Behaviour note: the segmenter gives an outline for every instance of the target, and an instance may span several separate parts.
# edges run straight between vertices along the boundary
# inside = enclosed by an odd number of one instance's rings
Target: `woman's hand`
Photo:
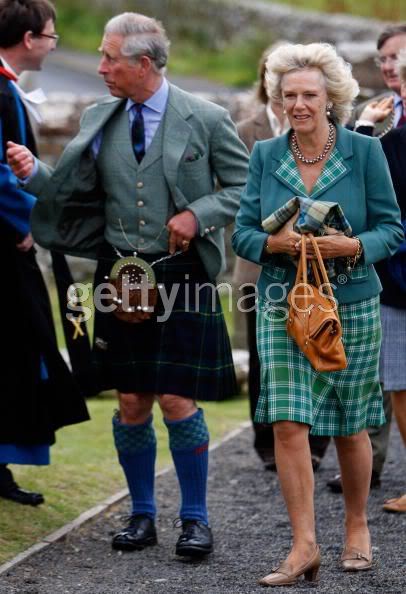
[[[293,231],[292,225],[284,225],[278,232],[268,237],[267,243],[270,253],[284,253],[288,254],[293,257],[297,256],[298,250],[297,252],[296,245],[299,243],[300,246],[301,235]]]
[[[334,235],[328,235],[320,237],[315,237],[318,246],[322,257],[324,259],[340,257],[355,256],[358,248],[358,241],[354,238],[350,238],[342,234],[338,234]],[[308,258],[312,258],[316,256],[313,246],[309,238],[306,241],[306,250]],[[301,247],[301,243],[299,240],[296,245],[296,251],[300,253]]]
[[[367,120],[374,123],[381,122],[390,114],[393,108],[393,97],[386,97],[378,101],[373,101],[366,106],[363,110],[359,118],[361,120]]]

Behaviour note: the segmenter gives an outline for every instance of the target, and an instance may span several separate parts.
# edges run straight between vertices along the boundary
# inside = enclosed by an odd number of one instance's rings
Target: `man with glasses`
[[[355,110],[355,130],[362,126],[373,126],[374,130],[373,135],[378,137],[382,136],[390,130],[404,124],[406,120],[406,114],[403,113],[403,105],[400,93],[400,81],[396,66],[396,62],[399,51],[406,47],[406,23],[398,25],[390,26],[385,29],[378,38],[377,45],[378,55],[375,60],[376,64],[381,70],[383,80],[388,90],[388,91],[379,95],[372,100],[362,104]],[[368,103],[373,108],[364,111]]]
[[[388,90],[372,99],[359,105],[355,111],[353,127],[356,131],[381,138],[392,129],[403,126],[406,122],[406,115],[403,111],[403,102],[400,95],[401,89],[401,83],[397,67],[397,60],[399,52],[406,47],[406,23],[390,26],[383,30],[377,41],[378,55],[375,60],[376,64],[381,70],[383,80]],[[391,392],[385,389],[383,393],[384,409],[387,422],[379,427],[372,427],[368,429],[373,452],[373,466],[371,480],[371,488],[379,488],[381,484],[380,478],[387,454],[392,413]],[[341,476],[338,474],[326,483],[332,491],[338,493],[342,493]]]
[[[35,200],[34,196],[21,189],[6,162],[7,141],[23,142],[36,154],[35,142],[28,116],[30,112],[35,116],[35,108],[29,101],[30,97],[18,86],[18,79],[22,71],[39,71],[44,59],[55,47],[57,36],[55,32],[55,9],[48,0],[0,0],[0,253],[2,276],[2,290],[0,294],[1,327],[4,346],[0,360],[1,391],[0,398],[0,496],[20,504],[35,506],[44,502],[42,494],[20,489],[7,464],[40,465],[49,464],[49,449],[55,439],[54,432],[59,427],[88,419],[86,407],[71,374],[58,351],[47,291],[36,259],[29,224],[30,213]]]

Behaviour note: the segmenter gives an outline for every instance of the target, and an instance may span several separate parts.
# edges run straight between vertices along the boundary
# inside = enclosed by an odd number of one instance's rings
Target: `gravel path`
[[[159,545],[141,552],[127,553],[111,551],[110,536],[122,526],[121,516],[128,511],[127,500],[72,533],[64,540],[50,546],[0,577],[0,594],[93,594],[160,593],[249,594],[265,591],[255,583],[258,578],[268,573],[277,560],[287,554],[290,538],[289,523],[279,489],[277,475],[264,471],[251,447],[252,431],[248,429],[212,453],[209,485],[211,520],[216,542],[215,553],[205,561],[189,562],[175,557],[174,546],[178,531],[172,528],[172,523],[177,514],[177,485],[173,471],[157,479]],[[342,545],[342,528],[343,508],[341,495],[332,495],[325,487],[325,482],[336,470],[335,448],[330,446],[322,467],[316,476],[316,494],[318,537],[322,552],[321,580],[316,590],[318,594],[360,593],[365,594],[404,594],[406,590],[406,515],[388,514],[380,511],[383,498],[401,493],[405,488],[405,453],[398,432],[393,429],[390,453],[381,490],[373,490],[370,499],[370,521],[376,565],[372,571],[359,574],[343,574],[337,565]],[[277,589],[278,594],[308,591],[316,587],[302,581],[295,586]]]

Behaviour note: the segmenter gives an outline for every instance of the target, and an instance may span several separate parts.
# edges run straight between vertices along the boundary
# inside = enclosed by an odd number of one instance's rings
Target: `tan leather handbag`
[[[347,362],[342,339],[342,329],[338,314],[337,307],[319,248],[313,234],[302,234],[301,243],[301,254],[299,259],[295,285],[288,294],[289,314],[287,322],[287,332],[295,341],[315,370],[323,372],[341,370],[347,368]],[[307,237],[311,240],[316,256],[311,261],[315,284],[309,284],[307,272],[306,241]]]

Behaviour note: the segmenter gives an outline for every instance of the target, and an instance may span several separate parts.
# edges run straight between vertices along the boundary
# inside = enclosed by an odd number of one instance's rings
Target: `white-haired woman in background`
[[[380,283],[372,264],[393,254],[402,240],[403,233],[397,204],[385,158],[379,141],[347,130],[340,125],[349,116],[358,87],[349,67],[330,45],[317,43],[306,45],[284,45],[271,54],[267,62],[267,80],[270,98],[282,102],[292,130],[279,138],[257,143],[252,153],[247,186],[242,196],[233,241],[235,251],[242,257],[262,265],[258,286],[257,344],[261,363],[261,390],[255,421],[273,423],[277,468],[293,531],[293,545],[287,559],[275,570],[259,581],[264,586],[290,585],[302,574],[309,580],[316,580],[320,563],[320,551],[316,542],[313,498],[314,481],[307,433],[334,436],[341,468],[345,506],[345,545],[341,560],[344,571],[368,570],[372,564],[371,545],[366,512],[372,464],[371,444],[365,427],[383,424],[384,418],[378,369],[381,332],[379,313]],[[296,268],[286,255],[296,257],[300,249],[300,235],[287,226],[271,236],[262,229],[260,222],[296,195],[339,203],[353,230],[353,238],[338,234],[318,237],[317,242],[323,258],[337,258],[337,271],[341,261],[349,260],[341,273],[331,279],[338,303],[348,364],[344,371],[316,372],[286,332],[285,297],[294,284]]]

